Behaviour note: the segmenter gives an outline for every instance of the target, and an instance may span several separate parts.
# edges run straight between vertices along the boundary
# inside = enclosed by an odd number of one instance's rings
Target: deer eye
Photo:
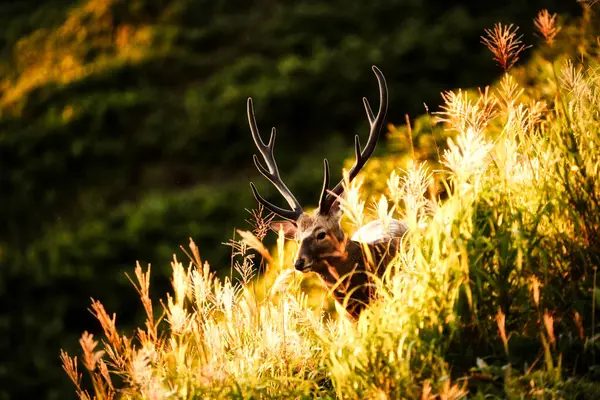
[[[323,232],[318,233],[316,237],[317,240],[321,240],[325,239],[326,236],[326,232],[322,231]]]

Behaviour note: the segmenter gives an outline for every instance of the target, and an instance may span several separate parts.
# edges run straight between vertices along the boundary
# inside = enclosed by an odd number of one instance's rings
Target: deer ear
[[[342,212],[339,199],[335,199],[328,212],[329,215],[336,218],[340,219],[342,216]]]
[[[270,228],[277,233],[281,230],[283,230],[285,238],[293,241],[296,237],[297,227],[295,222],[284,220],[280,221],[274,221],[270,223]]]

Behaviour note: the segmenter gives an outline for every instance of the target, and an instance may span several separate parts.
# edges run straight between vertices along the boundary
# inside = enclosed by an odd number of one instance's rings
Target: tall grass
[[[427,165],[414,162],[405,170],[397,169],[387,179],[387,193],[367,193],[357,184],[350,188],[344,206],[350,229],[373,218],[402,218],[410,228],[402,250],[376,285],[376,297],[356,322],[312,304],[302,290],[303,277],[290,268],[293,250],[285,246],[282,236],[273,252],[261,245],[265,225],[231,243],[237,255],[238,281],[216,279],[192,242],[189,266],[173,259],[173,291],[157,308],[149,294],[150,271],[137,266],[133,281],[147,315],[145,326],[125,336],[99,301],[93,300],[92,309],[105,333],[100,346],[88,332],[81,337],[83,366],[90,373],[92,389],[84,387],[76,358],[62,353],[63,366],[81,399],[140,398],[396,398],[423,399],[504,398],[594,398],[599,391],[600,290],[597,286],[597,269],[600,264],[600,64],[593,57],[581,62],[552,63],[554,93],[525,91],[507,71],[497,86],[474,92],[457,91],[443,93],[445,104],[436,116],[453,135],[441,157],[443,171],[431,171]],[[539,24],[546,24],[548,44],[554,41],[558,29],[551,30],[549,13]],[[441,203],[430,188],[443,185],[448,198]],[[266,264],[265,278],[254,277],[259,267],[257,253]]]

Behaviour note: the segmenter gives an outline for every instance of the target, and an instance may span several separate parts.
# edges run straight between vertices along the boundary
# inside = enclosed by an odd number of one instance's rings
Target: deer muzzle
[[[303,272],[307,272],[309,271],[312,264],[312,262],[310,262],[304,257],[299,256],[296,260],[294,264],[295,269],[298,271]]]

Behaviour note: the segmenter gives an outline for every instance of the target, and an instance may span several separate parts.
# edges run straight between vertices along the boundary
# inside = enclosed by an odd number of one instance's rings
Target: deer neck
[[[332,291],[335,298],[341,303],[347,302],[346,309],[353,317],[357,317],[360,312],[371,299],[373,289],[372,285],[368,285],[373,275],[380,276],[393,257],[398,248],[397,243],[398,238],[387,240],[380,240],[373,242],[360,242],[346,238],[345,245],[339,256],[328,258],[324,261],[325,267],[317,272],[327,287]]]
[[[328,289],[331,290],[337,301],[343,304],[347,301],[347,309],[350,314],[356,317],[360,311],[369,300],[369,288],[367,285],[369,278],[365,266],[365,260],[361,243],[346,238],[345,245],[338,255],[326,258],[323,262],[324,267],[316,271]]]

